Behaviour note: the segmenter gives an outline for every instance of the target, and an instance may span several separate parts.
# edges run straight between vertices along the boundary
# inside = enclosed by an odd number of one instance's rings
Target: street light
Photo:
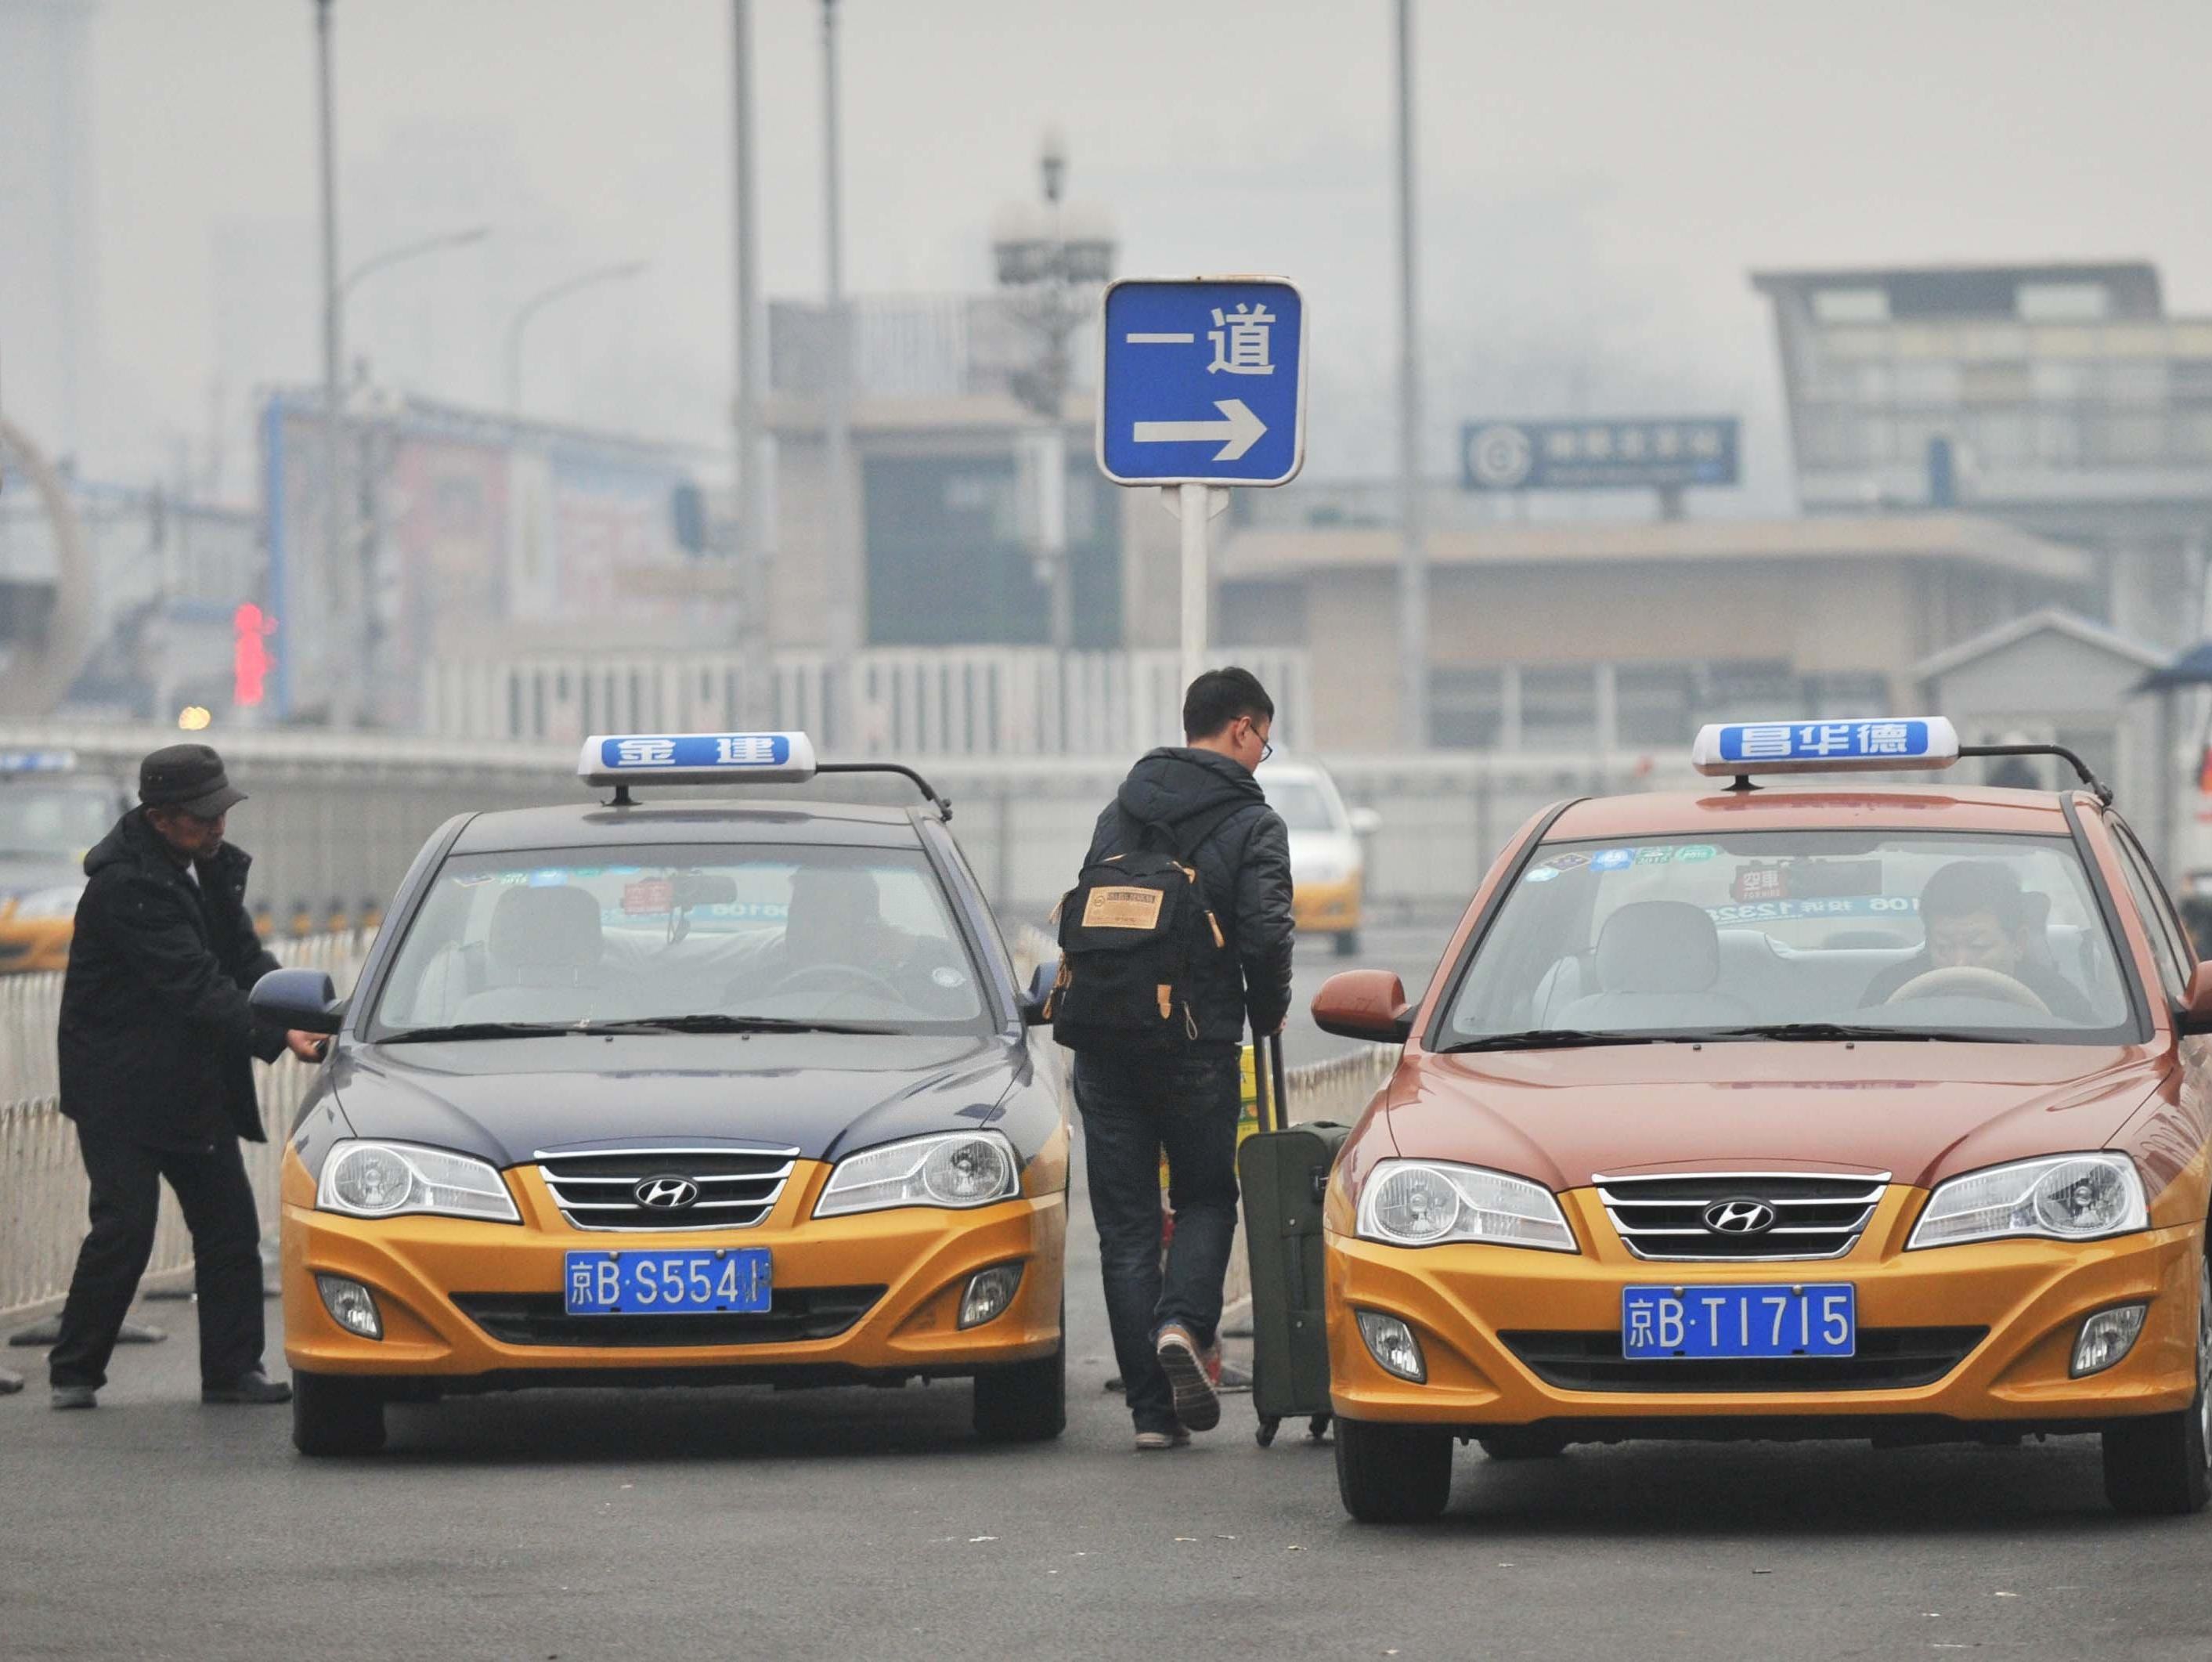
[[[1096,311],[1093,289],[1111,277],[1115,246],[1111,222],[1102,211],[1062,204],[1068,160],[1065,138],[1055,130],[1047,131],[1040,149],[1039,165],[1043,205],[1013,204],[999,215],[992,236],[995,271],[1011,315],[1036,338],[1038,350],[1034,365],[1011,376],[1011,390],[1025,408],[1041,418],[1043,425],[1024,436],[1018,457],[1030,511],[1029,539],[1040,580],[1051,585],[1050,636],[1053,648],[1063,653],[1073,644],[1073,594],[1066,546],[1065,486],[1066,451],[1065,400],[1072,379],[1069,343]]]
[[[478,242],[489,236],[491,228],[481,225],[422,239],[386,250],[355,266],[343,278],[337,289],[341,306],[355,288],[366,278],[378,271],[423,255]]]
[[[516,309],[507,328],[505,339],[507,405],[510,415],[520,417],[521,405],[522,340],[526,326],[538,313],[550,304],[586,288],[636,277],[647,270],[649,263],[641,259],[592,269],[551,285],[528,298]]]

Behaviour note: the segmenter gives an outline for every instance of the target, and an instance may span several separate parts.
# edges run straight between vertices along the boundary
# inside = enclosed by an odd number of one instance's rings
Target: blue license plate
[[[767,1312],[772,1306],[771,1254],[765,1247],[661,1251],[571,1251],[566,1254],[565,1293],[567,1313],[572,1315],[735,1313]]]
[[[1630,1286],[1622,1291],[1621,1352],[1626,1359],[1848,1357],[1856,1354],[1856,1288],[1850,1283],[1768,1285]]]

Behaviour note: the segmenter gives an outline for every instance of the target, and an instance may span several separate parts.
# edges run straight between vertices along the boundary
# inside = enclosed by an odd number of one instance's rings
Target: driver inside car
[[[1875,975],[1860,1001],[1862,1008],[1886,1003],[1917,978],[1943,970],[1965,968],[1993,971],[2029,989],[2060,1020],[2087,1025],[2094,1019],[2084,995],[2048,959],[2041,936],[2047,898],[2023,892],[2012,869],[1994,860],[1963,860],[1942,867],[1929,879],[1920,897],[1919,913],[1925,934],[1921,953]]]
[[[902,930],[882,917],[880,886],[875,874],[858,867],[821,865],[800,868],[794,872],[781,940],[763,952],[730,992],[732,1001],[796,992],[893,994],[902,1004],[925,1010],[933,1008],[968,985],[942,942]]]

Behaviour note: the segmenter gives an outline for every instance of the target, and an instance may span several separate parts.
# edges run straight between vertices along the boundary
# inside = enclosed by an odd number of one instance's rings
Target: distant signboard
[[[1735,417],[1664,417],[1646,419],[1468,423],[1462,428],[1462,486],[1469,490],[1577,490],[1624,488],[1662,489],[1733,484],[1738,482],[1739,423]]]

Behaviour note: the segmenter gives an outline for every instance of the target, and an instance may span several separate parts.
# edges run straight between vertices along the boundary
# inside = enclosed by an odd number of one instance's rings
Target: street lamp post
[[[344,441],[346,422],[337,359],[342,343],[345,305],[356,289],[369,277],[415,258],[478,242],[489,234],[489,226],[477,226],[421,239],[386,250],[357,265],[330,287],[326,300],[325,356],[326,521],[328,568],[338,593],[335,597],[341,614],[351,608],[351,665],[339,677],[333,699],[333,726],[359,726],[368,704],[375,637],[374,593],[365,547],[348,552],[354,538],[348,509],[349,483]],[[333,186],[325,178],[325,256],[334,267],[336,250]],[[327,17],[330,0],[319,0],[319,17]],[[324,35],[327,75],[327,32]],[[329,139],[325,102],[325,143]]]
[[[647,269],[648,262],[638,259],[586,271],[545,288],[525,301],[514,312],[506,330],[505,350],[507,406],[511,416],[521,415],[522,346],[525,328],[538,312],[556,301],[585,289],[635,277]]]
[[[1095,310],[1095,289],[1111,276],[1115,251],[1113,232],[1102,216],[1070,213],[1063,205],[1067,161],[1065,140],[1056,132],[1047,133],[1038,158],[1044,208],[1019,204],[1002,213],[993,242],[997,277],[1013,314],[1036,338],[1038,349],[1034,367],[1012,377],[1013,393],[1044,424],[1024,437],[1020,460],[1030,512],[1029,539],[1042,579],[1050,584],[1050,639],[1054,650],[1064,653],[1073,645],[1073,606],[1066,527],[1066,396],[1073,378],[1069,344]]]

